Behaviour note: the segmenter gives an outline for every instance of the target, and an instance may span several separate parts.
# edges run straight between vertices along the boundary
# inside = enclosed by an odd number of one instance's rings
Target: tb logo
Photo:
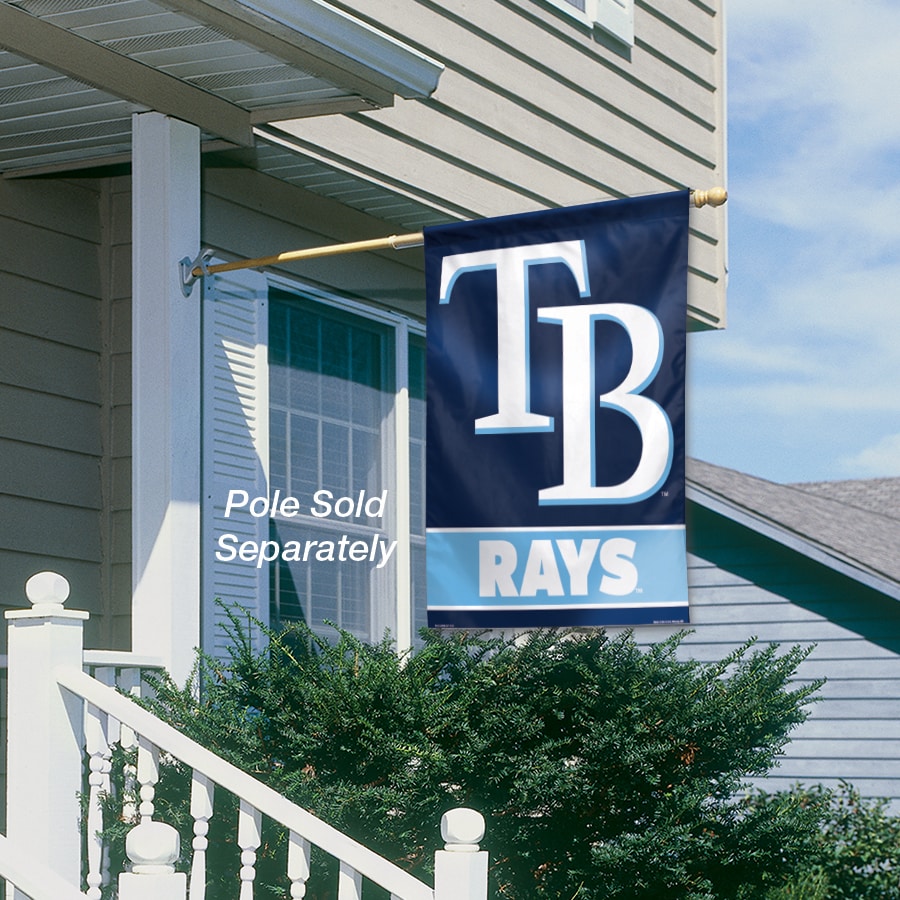
[[[642,307],[621,303],[585,304],[538,308],[538,321],[560,325],[562,332],[563,432],[563,482],[539,491],[539,504],[591,504],[637,502],[650,496],[662,486],[671,468],[674,441],[671,424],[663,408],[640,393],[653,381],[659,369],[664,351],[661,325],[655,315]],[[559,262],[570,269],[581,298],[590,297],[584,241],[559,242],[478,251],[447,256],[442,261],[439,303],[449,303],[456,279],[464,273],[479,270],[495,270],[497,279],[498,361],[497,413],[474,420],[476,434],[554,431],[554,418],[532,411],[530,401],[531,361],[529,327],[529,267]],[[595,469],[596,411],[603,404],[631,418],[639,429],[642,449],[634,474],[619,484],[598,486]],[[594,321],[611,319],[625,330],[633,350],[630,370],[617,387],[596,397]]]

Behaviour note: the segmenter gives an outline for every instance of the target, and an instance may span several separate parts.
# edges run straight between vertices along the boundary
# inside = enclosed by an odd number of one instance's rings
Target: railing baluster
[[[306,893],[310,870],[310,842],[291,830],[289,836],[287,874],[291,883],[290,894],[292,900],[302,900]]]
[[[191,869],[189,893],[191,900],[204,900],[206,889],[206,854],[208,843],[209,820],[213,812],[214,783],[200,772],[194,770],[192,776],[191,801],[191,815],[194,821],[193,826],[194,837],[192,842],[193,854]]]
[[[114,688],[117,686],[116,679],[116,672],[115,668],[107,666],[99,666],[95,668],[94,677],[99,681],[104,684]],[[120,741],[121,726],[118,720],[113,717],[108,717],[107,722],[107,738],[110,748]]]
[[[86,749],[89,756],[89,790],[87,820],[87,846],[88,864],[87,879],[89,900],[99,900],[101,893],[100,887],[103,882],[103,844],[101,835],[103,828],[103,814],[100,796],[102,791],[109,791],[111,764],[111,752],[107,737],[107,715],[92,704],[85,704],[85,739]]]
[[[131,752],[137,745],[137,738],[133,730],[123,723],[120,728],[119,744],[126,755],[126,761],[123,768],[123,796],[122,815],[125,822],[134,822],[137,818],[138,810],[135,801],[137,781],[137,769]],[[122,669],[119,679],[119,688],[136,697],[140,696],[141,673],[139,669],[130,667]]]
[[[353,868],[347,863],[341,860],[340,867],[338,889],[338,900],[361,900],[362,879],[362,875]]]
[[[110,750],[109,756],[101,790],[110,794],[114,793],[115,786],[111,779],[112,760],[111,755],[112,748],[121,741],[121,725],[117,719],[107,714],[106,721],[106,742]],[[109,843],[104,841],[102,846],[100,867],[101,881],[102,886],[108,885],[111,879],[110,866]],[[114,667],[106,666],[98,666],[95,670],[94,676],[102,683],[112,687],[116,687],[116,671]]]
[[[261,813],[246,801],[241,798],[240,805],[238,831],[238,844],[241,850],[240,887],[240,900],[253,900],[253,884],[255,877],[256,851],[259,847],[261,842]]]
[[[140,786],[140,803],[138,812],[142,823],[151,821],[154,813],[155,787],[159,779],[159,748],[139,735],[138,744],[137,779]]]

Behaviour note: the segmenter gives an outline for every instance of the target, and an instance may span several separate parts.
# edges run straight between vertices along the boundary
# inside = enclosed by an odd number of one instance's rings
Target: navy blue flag
[[[684,378],[689,194],[677,192],[425,229],[427,312],[427,580],[429,625],[476,628],[677,623],[688,622],[684,512]]]

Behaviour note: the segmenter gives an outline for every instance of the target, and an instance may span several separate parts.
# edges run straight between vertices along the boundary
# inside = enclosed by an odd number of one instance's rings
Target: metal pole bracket
[[[208,262],[214,254],[214,250],[210,248],[204,248],[194,260],[187,257],[180,259],[179,266],[182,292],[187,299],[191,296],[194,284],[198,279],[209,275]]]

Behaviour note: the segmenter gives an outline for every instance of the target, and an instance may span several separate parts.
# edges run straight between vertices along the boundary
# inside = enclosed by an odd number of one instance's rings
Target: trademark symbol
[[[663,497],[667,497],[669,496],[669,492],[668,490],[665,490],[661,491],[661,496]]]

